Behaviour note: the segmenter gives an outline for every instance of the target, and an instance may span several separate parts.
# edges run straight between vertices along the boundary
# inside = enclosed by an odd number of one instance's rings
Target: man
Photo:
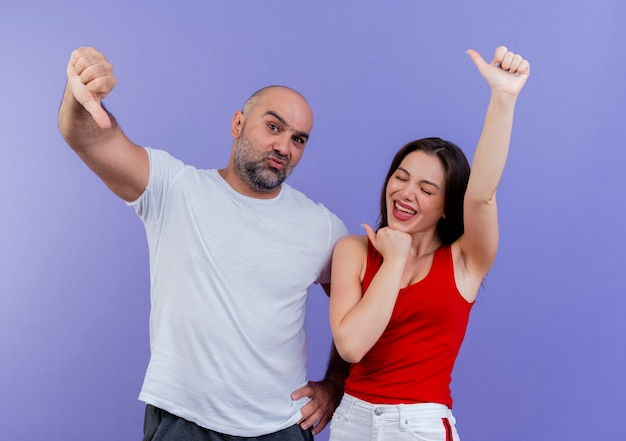
[[[95,48],[79,48],[72,53],[67,70],[68,79],[59,112],[59,127],[64,139],[115,194],[132,206],[145,225],[150,253],[151,277],[151,312],[150,321],[151,357],[140,396],[147,404],[143,440],[309,440],[326,426],[340,398],[347,367],[333,350],[325,380],[307,383],[304,321],[306,294],[311,283],[321,283],[328,292],[330,254],[337,240],[348,233],[343,223],[324,207],[283,183],[302,157],[314,120],[308,102],[296,91],[279,85],[257,91],[233,117],[230,131],[234,140],[228,165],[222,170],[200,170],[182,163],[163,151],[143,148],[129,140],[100,101],[116,86],[111,64]]]

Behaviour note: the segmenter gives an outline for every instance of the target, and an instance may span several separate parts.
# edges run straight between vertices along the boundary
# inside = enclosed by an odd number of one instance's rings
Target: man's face
[[[255,193],[271,193],[279,188],[301,159],[312,127],[313,117],[309,106],[303,98],[289,89],[275,88],[266,91],[245,115],[240,115],[241,120],[235,130],[236,136],[233,155],[235,172],[244,183]]]
[[[267,193],[272,191],[279,187],[290,174],[293,169],[290,156],[275,150],[268,150],[256,147],[252,143],[246,134],[246,126],[244,122],[239,138],[236,141],[234,156],[234,160],[235,168],[240,177],[253,191],[261,193]]]

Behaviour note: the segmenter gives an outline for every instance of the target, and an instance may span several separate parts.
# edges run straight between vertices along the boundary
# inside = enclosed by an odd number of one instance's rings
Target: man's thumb
[[[83,104],[85,109],[89,112],[96,123],[101,129],[105,130],[111,128],[112,124],[111,120],[108,114],[104,109],[100,103],[96,101],[89,101]]]

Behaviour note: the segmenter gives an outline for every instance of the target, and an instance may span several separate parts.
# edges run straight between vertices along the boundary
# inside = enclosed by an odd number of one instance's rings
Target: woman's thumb
[[[363,223],[360,225],[364,228],[367,235],[370,241],[374,244],[376,239],[376,234],[374,231],[368,224]]]

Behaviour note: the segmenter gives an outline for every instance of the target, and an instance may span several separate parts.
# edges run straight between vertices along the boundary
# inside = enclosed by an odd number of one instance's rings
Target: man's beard
[[[254,191],[262,193],[268,193],[274,190],[281,185],[290,174],[293,168],[290,164],[290,160],[286,155],[282,155],[275,151],[271,151],[264,153],[257,152],[252,144],[245,134],[245,127],[236,143],[234,154],[234,159],[235,169],[237,173]],[[267,165],[267,158],[274,157],[284,162],[284,166],[279,170]]]

